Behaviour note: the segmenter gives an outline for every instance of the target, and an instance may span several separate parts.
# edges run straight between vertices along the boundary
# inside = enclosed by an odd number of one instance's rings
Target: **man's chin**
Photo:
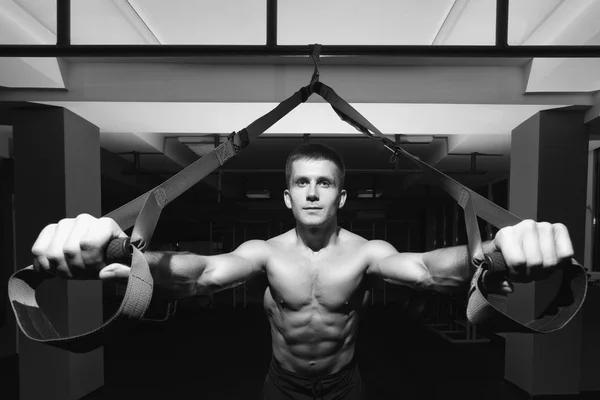
[[[326,226],[333,221],[328,220],[318,219],[299,219],[301,220],[297,220],[298,224],[308,228],[321,228]]]

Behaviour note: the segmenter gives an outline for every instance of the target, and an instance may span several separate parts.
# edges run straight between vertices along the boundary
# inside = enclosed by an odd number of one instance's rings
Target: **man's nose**
[[[319,199],[318,195],[317,186],[313,184],[312,183],[309,187],[307,194],[307,201],[316,201]]]

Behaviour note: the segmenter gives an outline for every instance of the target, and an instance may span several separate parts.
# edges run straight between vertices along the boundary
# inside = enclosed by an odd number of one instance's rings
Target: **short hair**
[[[338,169],[338,181],[340,190],[344,188],[345,174],[345,166],[341,155],[331,147],[321,143],[304,143],[293,150],[289,155],[286,162],[285,172],[286,180],[286,186],[289,187],[291,177],[293,161],[294,162],[301,159],[314,160],[328,160],[335,164]]]

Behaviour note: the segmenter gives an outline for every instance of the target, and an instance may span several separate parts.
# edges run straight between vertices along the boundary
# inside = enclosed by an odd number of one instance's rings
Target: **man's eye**
[[[330,182],[326,181],[322,181],[321,183],[324,187],[328,187],[330,186]]]
[[[299,180],[298,182],[297,180],[297,185],[302,186],[306,184],[306,181],[304,180]]]

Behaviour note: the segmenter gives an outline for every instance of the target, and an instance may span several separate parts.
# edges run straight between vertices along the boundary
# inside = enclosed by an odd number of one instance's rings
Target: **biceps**
[[[389,283],[403,285],[413,287],[419,287],[427,278],[427,270],[422,264],[418,255],[410,253],[402,253],[387,258],[378,263],[372,270],[373,274],[380,277]]]
[[[198,288],[200,292],[214,292],[223,290],[237,286],[243,283],[262,270],[254,266],[251,262],[244,258],[233,254],[226,255],[221,255],[208,258],[207,267],[199,279]]]

